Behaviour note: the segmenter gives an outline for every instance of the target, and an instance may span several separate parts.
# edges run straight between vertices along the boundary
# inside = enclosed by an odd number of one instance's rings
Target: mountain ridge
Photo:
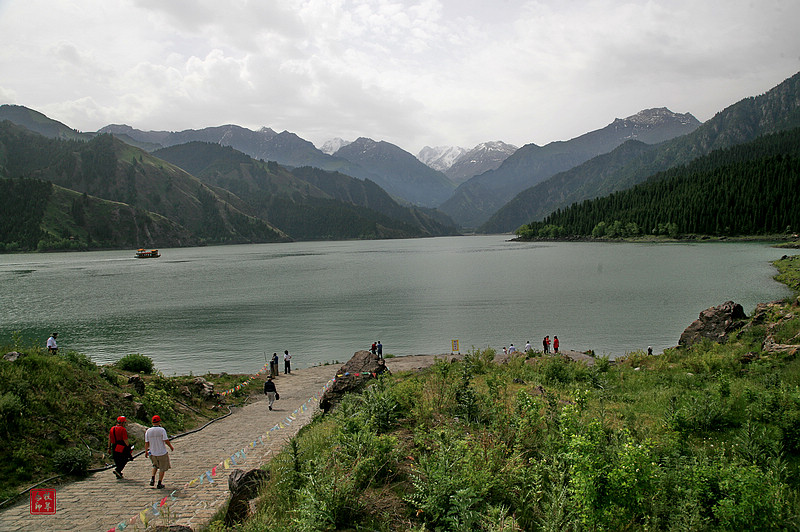
[[[528,222],[540,220],[552,212],[576,202],[601,196],[631,187],[666,169],[689,162],[716,149],[726,148],[752,140],[759,136],[800,126],[800,72],[759,96],[745,98],[727,107],[690,133],[655,145],[632,146],[627,143],[608,153],[558,174],[521,192],[499,210],[479,228],[479,232],[510,232]]]
[[[610,151],[628,140],[635,139],[648,143],[656,143],[695,130],[701,123],[689,113],[679,114],[664,108],[654,108],[641,111],[624,119],[616,119],[603,128],[591,131],[567,141],[555,141],[542,146],[531,143],[520,148],[511,155],[495,170],[491,170],[478,175],[461,184],[451,198],[438,208],[448,214],[464,227],[478,227],[520,192],[558,173],[579,165],[594,157]],[[480,199],[480,208],[478,198],[479,194],[485,196]]]

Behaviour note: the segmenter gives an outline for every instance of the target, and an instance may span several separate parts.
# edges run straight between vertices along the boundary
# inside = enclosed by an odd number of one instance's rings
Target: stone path
[[[319,411],[316,401],[308,401],[321,391],[339,368],[335,366],[319,366],[295,371],[290,375],[278,375],[276,385],[281,398],[269,412],[264,395],[257,395],[254,402],[235,410],[234,414],[212,424],[201,431],[173,440],[175,451],[170,454],[172,469],[166,473],[163,491],[149,487],[151,463],[141,455],[125,467],[125,480],[117,480],[111,470],[95,473],[83,480],[56,486],[56,513],[52,515],[31,515],[29,497],[24,496],[14,505],[0,511],[0,532],[25,531],[108,531],[123,522],[125,531],[143,530],[161,525],[186,525],[196,531],[202,529],[226,502],[228,497],[227,476],[235,466],[246,471],[263,465]],[[387,359],[387,367],[393,372],[417,369],[431,365],[437,357],[431,354]],[[211,484],[207,476],[190,487],[188,484],[232,456],[240,464],[227,469],[218,466]],[[146,528],[138,516],[143,510],[149,523]],[[289,424],[285,419],[296,412],[295,419]],[[235,454],[243,450],[247,459],[241,464],[243,456]],[[280,422],[285,427],[270,432]],[[251,447],[260,437],[263,442]],[[160,515],[154,516],[153,504]]]

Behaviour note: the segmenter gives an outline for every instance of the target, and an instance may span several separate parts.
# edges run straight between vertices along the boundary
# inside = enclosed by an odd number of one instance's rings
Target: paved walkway
[[[246,471],[263,465],[319,411],[318,402],[312,399],[335,376],[338,366],[319,366],[295,371],[290,375],[279,375],[275,383],[282,399],[274,404],[274,411],[268,411],[264,395],[256,395],[256,400],[223,419],[198,432],[179,438],[172,443],[176,450],[170,454],[172,467],[166,474],[164,483],[167,489],[158,490],[149,486],[151,464],[143,455],[128,464],[124,470],[125,480],[117,480],[111,470],[95,473],[85,479],[56,486],[56,513],[52,515],[31,515],[29,497],[24,497],[15,505],[0,511],[0,531],[81,531],[138,530],[161,525],[184,525],[200,531],[228,501],[227,476],[236,467]],[[392,371],[412,370],[430,365],[436,359],[431,354],[387,359],[387,367]],[[148,522],[146,527],[141,517]]]

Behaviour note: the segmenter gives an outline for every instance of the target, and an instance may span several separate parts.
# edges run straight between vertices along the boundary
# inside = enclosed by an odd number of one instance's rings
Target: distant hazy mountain
[[[56,139],[87,140],[93,137],[94,133],[83,133],[71,128],[60,122],[51,119],[43,114],[23,106],[5,104],[0,106],[0,121],[8,120],[29,130],[49,138]]]
[[[191,142],[158,150],[155,155],[184,169],[208,185],[235,194],[249,213],[268,221],[293,238],[300,240],[414,237],[456,234],[454,222],[444,223],[422,211],[401,206],[374,182],[307,166],[290,170],[275,163],[258,161],[232,148],[212,143]]]
[[[590,132],[570,140],[553,142],[541,147],[534,144],[525,145],[503,161],[499,168],[475,176],[459,186],[454,195],[438,208],[465,227],[476,228],[486,221],[490,216],[518,193],[560,172],[574,167],[598,155],[607,153],[628,140],[635,139],[645,143],[652,144],[692,132],[701,124],[692,114],[676,114],[664,108],[644,110],[625,119],[618,119],[602,129]]]
[[[499,168],[505,160],[509,157],[518,149],[516,146],[499,141],[480,143],[471,150],[467,151],[455,160],[451,166],[444,172],[447,177],[457,184],[463,183],[473,177],[495,169]]]
[[[389,193],[412,204],[427,207],[434,207],[449,197],[455,188],[454,184],[443,174],[427,166],[413,155],[392,144],[382,141],[378,142],[362,137],[352,143],[339,149],[334,155],[352,162],[369,172],[376,183]]]
[[[800,127],[800,72],[761,96],[744,99],[720,112],[690,133],[656,145],[648,145],[631,140],[611,152],[600,156],[570,170],[557,174],[517,195],[479,229],[484,232],[500,232],[513,231],[523,224],[542,219],[552,212],[576,202],[606,195],[618,190],[623,190],[644,181],[654,174],[691,161],[716,149],[725,148],[747,142],[763,135]]]
[[[418,153],[417,158],[422,162],[433,169],[444,173],[454,164],[456,160],[467,152],[466,148],[455,146],[440,146],[434,147],[426,146]]]
[[[324,154],[332,155],[341,148],[352,142],[336,137],[325,142],[320,149]]]

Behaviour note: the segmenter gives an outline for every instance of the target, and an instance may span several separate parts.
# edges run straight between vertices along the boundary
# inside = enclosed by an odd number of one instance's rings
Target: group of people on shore
[[[152,418],[152,426],[145,431],[145,455],[150,458],[152,466],[152,473],[149,486],[154,486],[158,489],[164,489],[163,480],[166,472],[171,466],[167,446],[171,451],[175,451],[166,431],[161,425],[161,417],[155,414]],[[116,425],[111,428],[109,433],[108,452],[112,455],[115,465],[113,472],[117,479],[124,479],[123,470],[127,463],[133,459],[132,454],[133,447],[130,443],[126,427],[127,421],[126,416],[119,416],[116,421]],[[156,485],[156,475],[158,475],[158,481]]]
[[[380,340],[375,341],[377,342],[373,342],[370,348],[370,352],[374,355],[377,355],[379,359],[383,359],[383,347]]]
[[[279,370],[279,357],[277,353],[273,353],[272,357],[269,363],[269,376],[273,378],[277,377]],[[286,349],[283,354],[284,366],[284,374],[291,374],[291,363],[292,355]]]
[[[546,335],[541,342],[543,347],[542,352],[544,354],[550,354],[551,344],[553,349],[553,352],[557,354],[559,351],[560,343],[557,335],[553,337],[552,343],[549,335]],[[518,352],[516,348],[512,342],[508,347],[503,346],[503,354],[512,354]],[[526,353],[533,351],[531,343],[527,340],[523,352]]]

